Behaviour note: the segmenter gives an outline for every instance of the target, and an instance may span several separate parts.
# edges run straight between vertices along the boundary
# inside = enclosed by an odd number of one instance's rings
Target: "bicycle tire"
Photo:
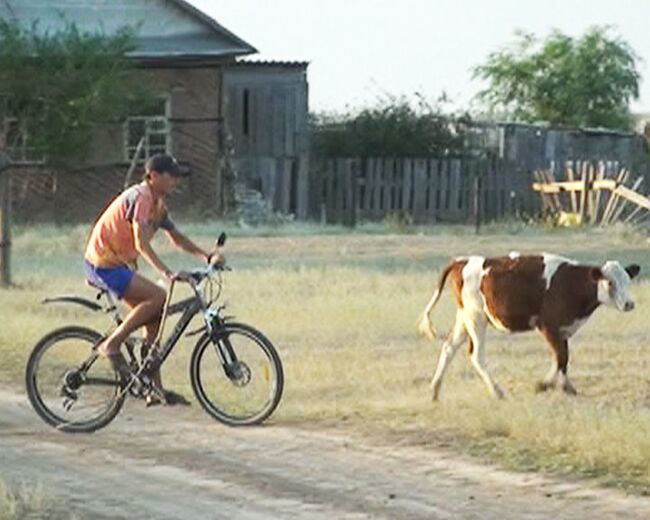
[[[124,403],[125,396],[119,383],[119,378],[116,378],[115,393],[115,398],[111,400],[106,409],[89,420],[78,422],[65,420],[47,405],[39,392],[38,377],[39,364],[43,355],[58,342],[71,339],[76,339],[88,342],[89,349],[102,339],[102,335],[96,331],[88,328],[75,326],[69,326],[54,330],[42,338],[35,346],[31,353],[26,366],[25,380],[28,397],[32,406],[40,418],[50,425],[61,431],[69,433],[91,433],[104,427],[110,423],[120,411]]]
[[[231,426],[248,426],[262,423],[274,412],[281,400],[284,384],[284,375],[281,360],[273,344],[258,330],[250,326],[241,323],[229,322],[222,326],[215,334],[216,340],[212,339],[208,334],[204,334],[197,342],[193,351],[190,363],[190,379],[195,396],[202,407],[206,412],[221,423]],[[275,376],[274,384],[268,400],[259,410],[240,416],[225,412],[207,393],[201,373],[201,365],[208,346],[225,337],[229,338],[244,335],[263,351],[269,361]]]

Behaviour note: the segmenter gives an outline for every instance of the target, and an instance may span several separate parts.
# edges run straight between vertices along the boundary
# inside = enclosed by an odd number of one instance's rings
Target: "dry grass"
[[[415,335],[415,321],[431,294],[438,270],[450,256],[469,253],[504,254],[511,250],[555,252],[595,261],[613,258],[640,263],[645,273],[650,273],[646,239],[622,227],[610,232],[542,231],[516,227],[487,229],[488,234],[475,237],[468,228],[426,229],[412,235],[350,234],[312,235],[295,231],[283,236],[231,238],[227,255],[236,270],[228,275],[226,293],[230,313],[264,331],[279,348],[286,370],[286,394],[272,421],[278,423],[352,428],[380,441],[454,447],[515,468],[537,468],[596,476],[607,483],[650,491],[650,331],[645,312],[650,304],[650,284],[643,281],[634,287],[638,309],[629,315],[601,308],[572,342],[570,374],[580,396],[570,399],[559,393],[534,394],[533,384],[547,372],[551,359],[542,339],[533,333],[507,336],[491,330],[488,334],[488,362],[493,375],[506,389],[509,397],[501,403],[491,400],[465,356],[459,353],[446,378],[440,403],[432,404],[428,387],[440,348]],[[27,354],[37,339],[53,327],[77,321],[95,326],[104,322],[72,309],[40,307],[36,302],[49,293],[84,292],[77,274],[80,270],[78,257],[83,234],[76,229],[52,232],[28,231],[16,237],[16,278],[22,287],[0,292],[0,306],[13,316],[0,330],[0,380],[20,383]],[[187,364],[192,344],[185,339],[164,368],[168,381],[189,391]],[[441,332],[452,326],[452,303],[447,293],[434,313],[434,322]],[[205,241],[217,231],[206,226],[190,226],[190,232]],[[172,264],[182,265],[181,257],[172,255]],[[42,246],[48,253],[47,259],[39,256]]]
[[[75,520],[79,517],[71,513],[62,511],[61,508],[55,506],[54,500],[48,496],[41,485],[24,482],[12,487],[0,480],[0,520],[46,519],[66,519]]]

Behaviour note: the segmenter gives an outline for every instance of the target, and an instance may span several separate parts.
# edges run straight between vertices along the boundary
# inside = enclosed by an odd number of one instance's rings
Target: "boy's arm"
[[[211,254],[198,246],[186,236],[175,227],[165,231],[171,243],[181,250],[197,257],[207,263],[211,258]]]
[[[153,235],[153,228],[147,224],[141,224],[134,220],[133,225],[134,244],[136,249],[154,269],[167,279],[171,279],[174,273],[164,264],[152,247],[150,242]]]

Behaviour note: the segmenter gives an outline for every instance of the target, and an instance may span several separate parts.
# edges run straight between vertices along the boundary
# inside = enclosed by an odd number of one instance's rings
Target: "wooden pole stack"
[[[640,225],[646,222],[650,208],[650,198],[640,192],[644,178],[640,176],[632,181],[633,176],[629,170],[621,168],[615,178],[613,172],[608,178],[608,170],[602,162],[596,165],[584,162],[575,166],[567,165],[565,172],[566,181],[557,181],[551,171],[537,170],[534,174],[532,189],[540,194],[543,211],[553,213],[572,213],[579,216],[580,222],[598,226],[608,226],[618,222],[622,222],[634,225]],[[566,199],[561,198],[566,193]]]

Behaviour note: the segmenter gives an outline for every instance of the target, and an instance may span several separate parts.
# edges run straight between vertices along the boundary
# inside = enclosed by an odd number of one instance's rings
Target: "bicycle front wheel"
[[[226,323],[212,338],[207,334],[201,337],[196,345],[191,358],[190,375],[193,389],[199,403],[212,417],[225,424],[232,426],[241,426],[259,424],[270,416],[279,404],[283,392],[284,379],[281,361],[273,345],[262,333],[251,327],[240,323]]]
[[[40,340],[33,350],[28,361],[26,371],[26,388],[29,399],[35,411],[47,423],[62,431],[73,433],[85,433],[92,432],[107,425],[119,412],[124,402],[124,394],[119,376],[112,368],[106,359],[98,357],[93,351],[93,346],[101,340],[102,336],[96,331],[83,327],[70,326],[55,330]]]

